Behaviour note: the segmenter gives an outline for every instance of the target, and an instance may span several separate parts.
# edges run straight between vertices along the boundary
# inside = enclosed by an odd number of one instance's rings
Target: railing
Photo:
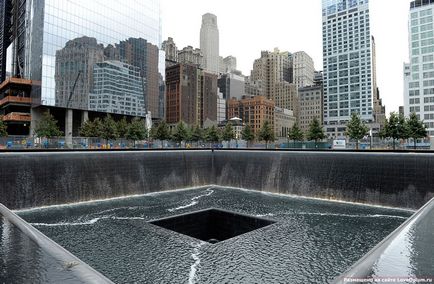
[[[12,96],[8,96],[0,100],[0,106],[2,106],[8,103],[17,103],[26,104],[30,104],[32,103],[32,99],[28,97],[22,97]]]
[[[66,277],[70,273],[74,274],[73,280],[77,280],[81,283],[105,283],[109,284],[113,282],[97,271],[46,236],[0,203],[0,218],[4,218],[15,226],[45,252],[47,253],[56,260],[61,262],[65,267],[63,272]],[[30,257],[38,252],[28,251],[29,257]],[[40,267],[39,270],[44,270],[46,267]],[[29,275],[29,277],[37,277],[37,275]],[[50,266],[54,264],[46,264]],[[31,278],[26,280],[31,281]],[[0,255],[0,261],[2,260]],[[59,273],[63,273],[60,270]]]
[[[3,121],[11,121],[26,122],[30,122],[31,120],[31,115],[28,113],[10,112],[12,113],[7,114],[4,116],[3,117]]]

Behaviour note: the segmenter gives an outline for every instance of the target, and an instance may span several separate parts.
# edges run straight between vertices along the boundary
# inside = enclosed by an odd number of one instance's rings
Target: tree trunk
[[[359,142],[360,141],[356,140],[356,150],[359,150]]]
[[[394,137],[393,140],[393,150],[396,150],[395,141]]]
[[[414,138],[413,140],[414,142],[414,148],[416,151],[417,145],[417,139]]]
[[[264,141],[266,142],[266,149],[268,149],[268,141]]]

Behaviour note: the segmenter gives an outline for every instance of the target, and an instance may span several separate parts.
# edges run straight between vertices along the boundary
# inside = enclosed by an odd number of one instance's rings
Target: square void
[[[149,222],[149,223],[204,241],[211,243],[215,243],[229,239],[234,237],[275,223],[274,221],[224,210],[218,209],[208,209],[152,221]]]

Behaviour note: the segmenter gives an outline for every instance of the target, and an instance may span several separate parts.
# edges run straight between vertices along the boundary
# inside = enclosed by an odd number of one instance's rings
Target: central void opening
[[[275,223],[274,221],[224,210],[218,209],[208,209],[170,217],[148,222],[166,229],[192,237],[210,243],[217,243],[237,236]]]

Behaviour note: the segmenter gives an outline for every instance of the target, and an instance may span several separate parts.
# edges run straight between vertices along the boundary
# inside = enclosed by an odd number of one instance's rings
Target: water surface
[[[300,198],[218,187],[206,187],[191,190],[162,193],[106,201],[21,211],[19,215],[71,252],[116,283],[323,283],[329,282],[346,269],[409,217],[411,212],[391,209]],[[152,225],[146,221],[213,207],[267,218],[277,222],[272,225],[213,245]]]

